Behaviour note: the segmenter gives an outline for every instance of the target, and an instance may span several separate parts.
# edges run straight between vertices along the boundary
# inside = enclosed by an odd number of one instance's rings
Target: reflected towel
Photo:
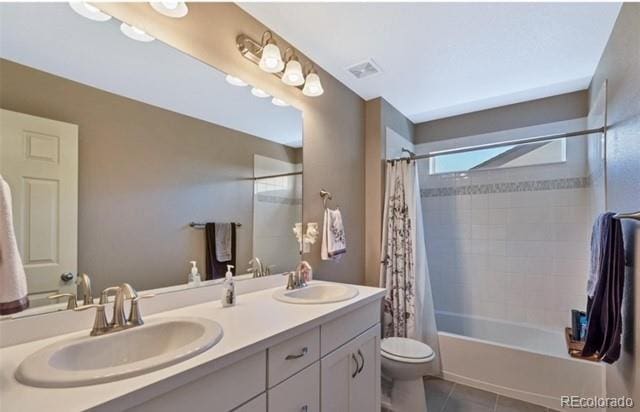
[[[216,223],[215,228],[216,257],[219,262],[229,262],[232,258],[232,238],[231,234],[232,230],[231,223]]]
[[[217,255],[216,228],[218,224],[212,223],[206,223],[205,228],[206,254],[205,253],[206,261],[205,276],[207,280],[223,278],[227,269],[227,265],[231,265],[236,266],[236,227],[235,223],[231,223],[231,256],[230,260],[222,262],[218,260]],[[231,271],[236,274],[236,268]]]
[[[346,252],[346,241],[343,223],[341,213],[339,209],[332,210],[327,208],[325,209],[323,225],[321,252],[321,258],[324,260],[339,260]]]
[[[29,306],[26,277],[24,269],[17,245],[13,224],[12,209],[12,200],[9,186],[0,175],[0,315],[5,315],[19,312],[25,309]]]

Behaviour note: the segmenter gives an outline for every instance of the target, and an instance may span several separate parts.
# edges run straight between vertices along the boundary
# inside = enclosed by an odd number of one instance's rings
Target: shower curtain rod
[[[517,144],[524,144],[573,137],[591,134],[594,133],[605,133],[605,127],[603,127],[578,131],[547,135],[546,135],[523,139],[506,141],[497,143],[488,144],[465,148],[445,150],[425,154],[406,157],[401,157],[387,160],[387,162],[391,162],[410,159],[415,160],[425,159],[437,156],[462,153],[484,149],[495,148],[514,145]]]

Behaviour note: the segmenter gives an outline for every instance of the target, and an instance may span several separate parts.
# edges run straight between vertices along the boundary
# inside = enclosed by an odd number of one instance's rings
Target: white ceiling
[[[579,90],[587,88],[610,34],[621,5],[615,3],[240,3],[242,8],[289,41],[318,64],[366,100],[382,96],[414,122],[421,122]],[[382,68],[382,74],[357,81],[345,68],[371,58]]]
[[[302,113],[291,107],[278,107],[271,104],[270,99],[259,99],[251,95],[248,87],[242,88],[231,86],[224,79],[223,73],[159,41],[144,43],[131,40],[121,34],[118,21],[97,22],[86,19],[73,12],[67,3],[49,4],[37,3],[27,4],[0,4],[0,57],[126,97],[293,147],[302,147]]]

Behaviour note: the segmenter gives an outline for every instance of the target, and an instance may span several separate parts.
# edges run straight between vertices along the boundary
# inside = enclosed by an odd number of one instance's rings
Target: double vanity
[[[223,308],[218,300],[160,312],[145,317],[144,325],[98,336],[89,336],[88,330],[26,342],[0,349],[2,384],[0,391],[4,410],[93,410],[174,411],[186,408],[190,411],[276,411],[280,412],[345,411],[379,411],[380,393],[380,301],[383,289],[316,281],[303,288],[287,291],[283,284],[239,295],[236,306]]]

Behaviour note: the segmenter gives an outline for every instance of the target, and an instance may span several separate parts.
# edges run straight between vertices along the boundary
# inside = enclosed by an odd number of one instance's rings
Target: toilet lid
[[[386,338],[381,341],[381,351],[383,356],[388,355],[391,357],[401,358],[411,360],[419,360],[424,361],[428,360],[434,356],[433,350],[426,344],[413,339],[397,337],[392,337],[390,338]]]

